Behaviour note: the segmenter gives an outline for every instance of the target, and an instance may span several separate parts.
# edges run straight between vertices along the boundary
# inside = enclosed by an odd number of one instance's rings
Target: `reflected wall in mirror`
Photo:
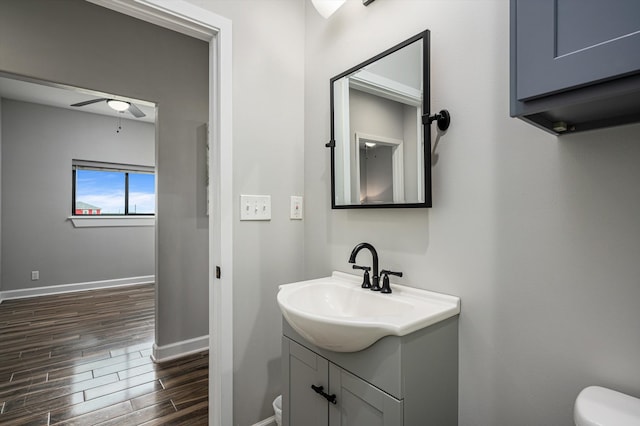
[[[413,207],[431,207],[430,142],[429,133],[423,124],[422,116],[429,113],[429,32],[425,31],[331,79],[331,141],[327,146],[331,147],[332,181],[332,208]]]

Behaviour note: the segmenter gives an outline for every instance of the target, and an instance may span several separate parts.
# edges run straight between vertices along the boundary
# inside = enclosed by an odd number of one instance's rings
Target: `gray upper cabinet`
[[[640,31],[640,0],[510,0],[511,38],[511,116],[522,118],[539,127],[555,133],[572,132],[635,122],[640,122]]]

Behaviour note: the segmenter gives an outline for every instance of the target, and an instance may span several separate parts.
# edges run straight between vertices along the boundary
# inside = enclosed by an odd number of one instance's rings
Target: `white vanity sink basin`
[[[294,330],[310,342],[322,348],[337,352],[355,352],[366,348],[381,338],[390,335],[403,336],[453,316],[460,313],[460,301],[458,297],[392,284],[392,294],[383,294],[361,288],[362,277],[334,271],[331,277],[281,285],[277,297],[278,303],[284,317]]]

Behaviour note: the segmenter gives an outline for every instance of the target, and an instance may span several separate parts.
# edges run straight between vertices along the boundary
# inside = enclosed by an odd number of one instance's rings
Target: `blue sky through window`
[[[151,214],[155,213],[155,175],[151,174],[135,173],[129,173],[129,214]]]
[[[83,202],[101,209],[101,214],[125,214],[125,172],[97,170],[77,169],[76,174],[76,202]],[[155,213],[155,175],[130,172],[129,177],[129,214],[139,213],[150,214]]]

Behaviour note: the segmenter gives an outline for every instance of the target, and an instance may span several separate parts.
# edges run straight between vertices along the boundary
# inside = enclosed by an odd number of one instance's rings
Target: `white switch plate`
[[[298,220],[302,220],[303,216],[303,196],[291,196],[290,205],[290,219]]]
[[[271,220],[271,199],[270,195],[241,195],[240,198],[241,207],[240,220],[244,221],[261,220]]]
[[[31,271],[31,280],[34,281],[39,280],[39,271]]]

